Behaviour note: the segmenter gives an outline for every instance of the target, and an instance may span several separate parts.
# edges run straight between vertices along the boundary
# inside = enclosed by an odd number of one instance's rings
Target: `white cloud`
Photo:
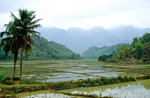
[[[6,24],[10,21],[11,17],[10,19],[10,14],[8,13],[2,13],[4,14],[0,14],[0,30],[4,30],[4,24]]]
[[[18,9],[18,7],[25,8],[36,11],[37,16],[38,18],[42,18],[41,24],[44,26],[50,26],[64,28],[66,29],[70,27],[76,27],[85,28],[87,29],[96,26],[101,26],[106,28],[110,28],[119,25],[123,24],[124,25],[129,25],[129,24],[141,27],[150,27],[149,16],[150,18],[149,9],[150,9],[149,5],[150,1],[148,0],[98,0],[20,0],[22,1],[16,0],[16,4],[16,6],[18,1],[20,5],[19,5],[15,8]],[[9,20],[8,15],[11,10],[6,14],[0,14],[0,17],[2,21],[0,25]],[[14,9],[15,4],[12,9],[12,12],[16,12],[18,10],[14,10]],[[11,1],[9,0],[5,0],[9,2]],[[6,2],[6,8],[8,2]]]

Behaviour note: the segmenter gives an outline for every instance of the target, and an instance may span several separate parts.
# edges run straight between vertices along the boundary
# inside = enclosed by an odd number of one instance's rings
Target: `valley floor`
[[[66,81],[70,80],[87,79],[89,78],[92,79],[103,77],[108,77],[108,78],[112,77],[125,76],[137,76],[150,75],[150,64],[137,64],[119,63],[109,63],[99,62],[96,60],[33,60],[29,61],[24,61],[23,64],[23,79],[29,79],[38,81],[43,83],[54,82]],[[6,76],[12,76],[13,68],[13,61],[0,61],[0,71]],[[17,63],[17,76],[19,76],[19,63]],[[6,87],[5,85],[1,84],[0,87]]]

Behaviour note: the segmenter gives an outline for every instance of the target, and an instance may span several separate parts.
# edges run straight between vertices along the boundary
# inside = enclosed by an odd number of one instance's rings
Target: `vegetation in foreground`
[[[112,83],[120,83],[129,81],[133,78],[129,78],[129,76],[127,76],[124,80],[124,77],[120,77],[120,79],[119,81],[117,76],[117,78],[103,78],[103,82],[101,79],[102,78],[96,79],[89,79],[85,80],[71,81],[64,82],[52,83],[43,84],[35,81],[29,80],[24,80],[23,78],[22,82],[21,82],[16,79],[18,81],[13,81],[9,83],[0,84],[0,89],[4,89],[3,92],[3,94],[16,94],[21,92],[36,91],[43,90],[47,90],[49,89],[58,91],[60,90],[73,88],[84,87],[96,86],[103,85],[108,85]],[[40,73],[44,73],[47,72],[48,69],[47,67],[58,68],[55,71],[59,69],[60,70],[59,68],[68,68],[72,67],[79,64],[88,64],[92,66],[91,64],[97,65],[95,64],[97,63],[98,66],[102,65],[107,67],[107,63],[106,65],[101,62],[95,62],[97,61],[95,60],[79,60],[81,61],[73,60],[65,60],[67,61],[59,60],[51,60],[53,61],[46,60],[42,61],[37,60],[39,61],[24,61],[24,63],[26,66],[24,67],[25,71],[29,71],[30,73],[27,72],[26,74],[39,73],[37,68],[39,67],[40,71]],[[133,81],[140,79],[145,79],[150,77],[146,76],[145,75],[148,74],[145,70],[147,69],[143,68],[144,76],[134,77]],[[9,69],[9,66],[7,64],[12,64],[11,63],[10,61],[3,61],[6,62],[1,65],[6,64],[8,67]],[[108,67],[114,67],[112,68],[119,66],[117,67],[121,66],[119,65],[112,66],[114,65]],[[6,78],[2,78],[2,80],[3,80],[8,77],[4,77]],[[141,73],[141,70],[137,69],[139,70],[138,72],[137,70],[138,74],[140,70]],[[126,65],[125,67],[126,69],[128,65]],[[136,68],[132,69],[136,71]],[[138,66],[136,65],[132,67],[134,67]],[[128,70],[131,69],[130,67]],[[123,69],[122,66],[121,69]],[[5,71],[7,70],[5,69],[4,69]],[[142,65],[145,66],[147,65]],[[10,84],[12,85],[7,85]],[[130,64],[129,66],[131,66]],[[140,69],[142,69],[141,67]],[[47,70],[45,70],[46,68]],[[114,80],[111,80],[112,79]]]
[[[56,91],[67,89],[70,89],[82,87],[87,87],[98,86],[114,84],[119,83],[134,81],[144,79],[150,79],[150,75],[139,76],[135,77],[126,77],[128,76],[122,77],[121,76],[114,78],[105,78],[105,77],[94,79],[90,79],[74,81],[57,82],[53,83],[54,82],[44,84],[30,80],[21,80],[23,81],[17,80],[11,81],[12,83],[9,83],[10,81],[8,82],[7,79],[9,79],[1,75],[0,82],[2,83],[6,83],[2,85],[1,84],[0,90],[1,88],[1,93],[4,94],[17,94],[17,93],[33,91],[46,90],[48,89]],[[15,83],[14,85],[10,85],[10,84],[14,83]]]

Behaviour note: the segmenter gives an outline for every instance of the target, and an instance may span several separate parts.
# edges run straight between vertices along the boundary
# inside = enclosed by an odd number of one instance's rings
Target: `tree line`
[[[137,37],[133,38],[133,40],[131,44],[124,44],[122,45],[118,48],[117,53],[110,54],[110,55],[101,56],[97,59],[100,61],[104,61],[105,58],[105,62],[107,60],[114,59],[125,60],[123,61],[132,60],[140,60],[144,62],[149,61],[150,61],[150,33],[146,33],[141,37]]]
[[[150,61],[150,33],[145,33],[143,36],[138,38],[139,37],[136,37],[134,38],[132,43],[130,44],[124,44],[123,46],[119,47],[118,52],[118,58],[121,59],[125,59],[123,60],[128,59],[136,59],[146,61]]]

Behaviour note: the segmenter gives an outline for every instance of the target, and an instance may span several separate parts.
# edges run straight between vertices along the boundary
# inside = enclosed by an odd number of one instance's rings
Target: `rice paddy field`
[[[24,61],[23,64],[23,79],[29,79],[38,81],[44,83],[55,82],[68,81],[72,80],[74,81],[79,80],[90,79],[94,79],[102,77],[109,77],[107,78],[122,76],[136,76],[149,75],[150,73],[150,64],[137,64],[117,63],[107,63],[99,62],[96,60],[30,60],[28,61]],[[110,85],[93,87],[84,87],[75,89],[63,90],[58,93],[57,91],[57,93],[50,91],[43,91],[23,93],[17,95],[18,98],[28,98],[32,97],[37,98],[43,98],[41,97],[48,98],[67,98],[74,97],[81,98],[84,96],[75,96],[65,95],[66,92],[72,94],[93,95],[101,97],[108,96],[115,97],[119,98],[126,97],[128,98],[129,96],[139,98],[143,97],[144,98],[148,98],[150,93],[150,80],[144,80],[140,81],[135,82]],[[13,68],[13,61],[0,61],[0,71],[6,76],[12,76]],[[19,63],[17,63],[17,70],[16,75],[19,76]],[[136,94],[136,92],[141,95],[140,96]]]

